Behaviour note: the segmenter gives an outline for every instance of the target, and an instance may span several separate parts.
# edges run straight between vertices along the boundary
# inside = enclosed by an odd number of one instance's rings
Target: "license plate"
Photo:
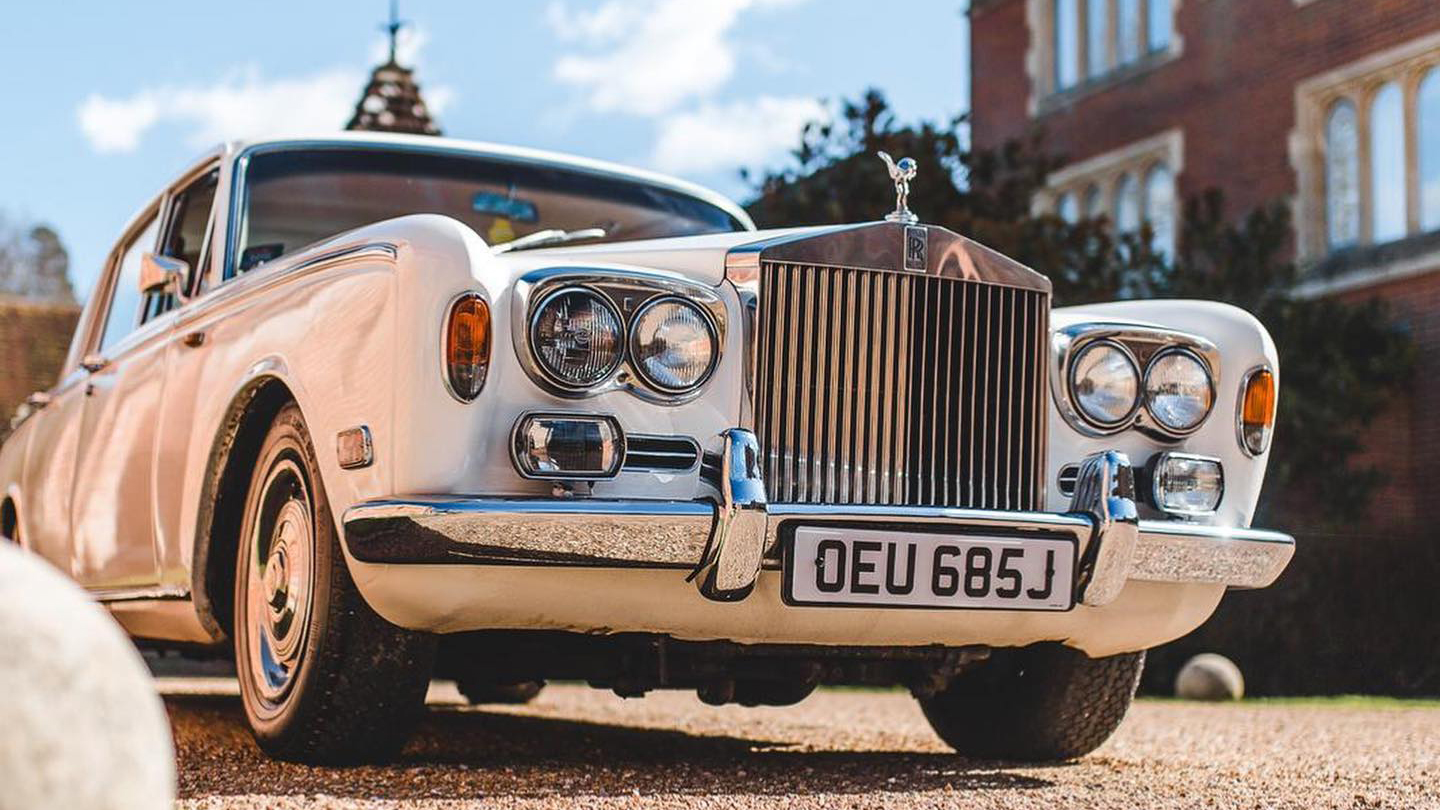
[[[1075,561],[1075,543],[1062,539],[929,534],[902,531],[812,527],[797,527],[786,552],[784,597],[787,604],[800,605],[990,609],[1061,611],[1071,609]]]

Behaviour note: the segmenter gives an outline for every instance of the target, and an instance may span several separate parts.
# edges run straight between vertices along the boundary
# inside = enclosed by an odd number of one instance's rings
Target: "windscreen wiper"
[[[593,227],[571,231],[559,229],[549,229],[538,231],[492,247],[492,253],[497,254],[583,240],[602,238],[608,234],[604,228]]]

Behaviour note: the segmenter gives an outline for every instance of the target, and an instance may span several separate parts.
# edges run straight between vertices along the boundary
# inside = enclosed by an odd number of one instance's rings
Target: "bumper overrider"
[[[1079,603],[1097,607],[1114,601],[1129,580],[1219,584],[1239,588],[1263,588],[1278,578],[1293,554],[1294,538],[1274,531],[1138,519],[1131,465],[1123,453],[1108,451],[1089,456],[1082,465],[1069,512],[1057,513],[930,507],[767,503],[760,467],[760,447],[753,432],[734,428],[725,433],[715,500],[677,501],[627,499],[424,496],[387,498],[359,503],[343,516],[348,552],[359,562],[395,564],[458,564],[668,568],[686,571],[706,598],[733,603],[749,596],[763,567],[778,566],[788,527],[837,523],[981,533],[999,530],[1018,537],[1071,538],[1077,543],[1079,561],[1074,592]]]

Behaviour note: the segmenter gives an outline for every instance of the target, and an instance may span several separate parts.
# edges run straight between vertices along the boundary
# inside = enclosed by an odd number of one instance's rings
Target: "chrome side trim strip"
[[[171,600],[188,599],[190,595],[190,588],[182,585],[159,585],[155,586],[142,586],[131,588],[116,588],[86,589],[90,596],[100,602],[117,602],[147,600]]]

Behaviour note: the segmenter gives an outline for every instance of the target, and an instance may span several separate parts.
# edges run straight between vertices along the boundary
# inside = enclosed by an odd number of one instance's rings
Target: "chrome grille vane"
[[[1045,337],[1048,331],[1049,294],[1041,291],[955,278],[798,263],[762,261],[756,376],[756,432],[761,444],[766,488],[772,502],[847,504],[924,505],[1026,510],[1042,508],[1046,388]]]

